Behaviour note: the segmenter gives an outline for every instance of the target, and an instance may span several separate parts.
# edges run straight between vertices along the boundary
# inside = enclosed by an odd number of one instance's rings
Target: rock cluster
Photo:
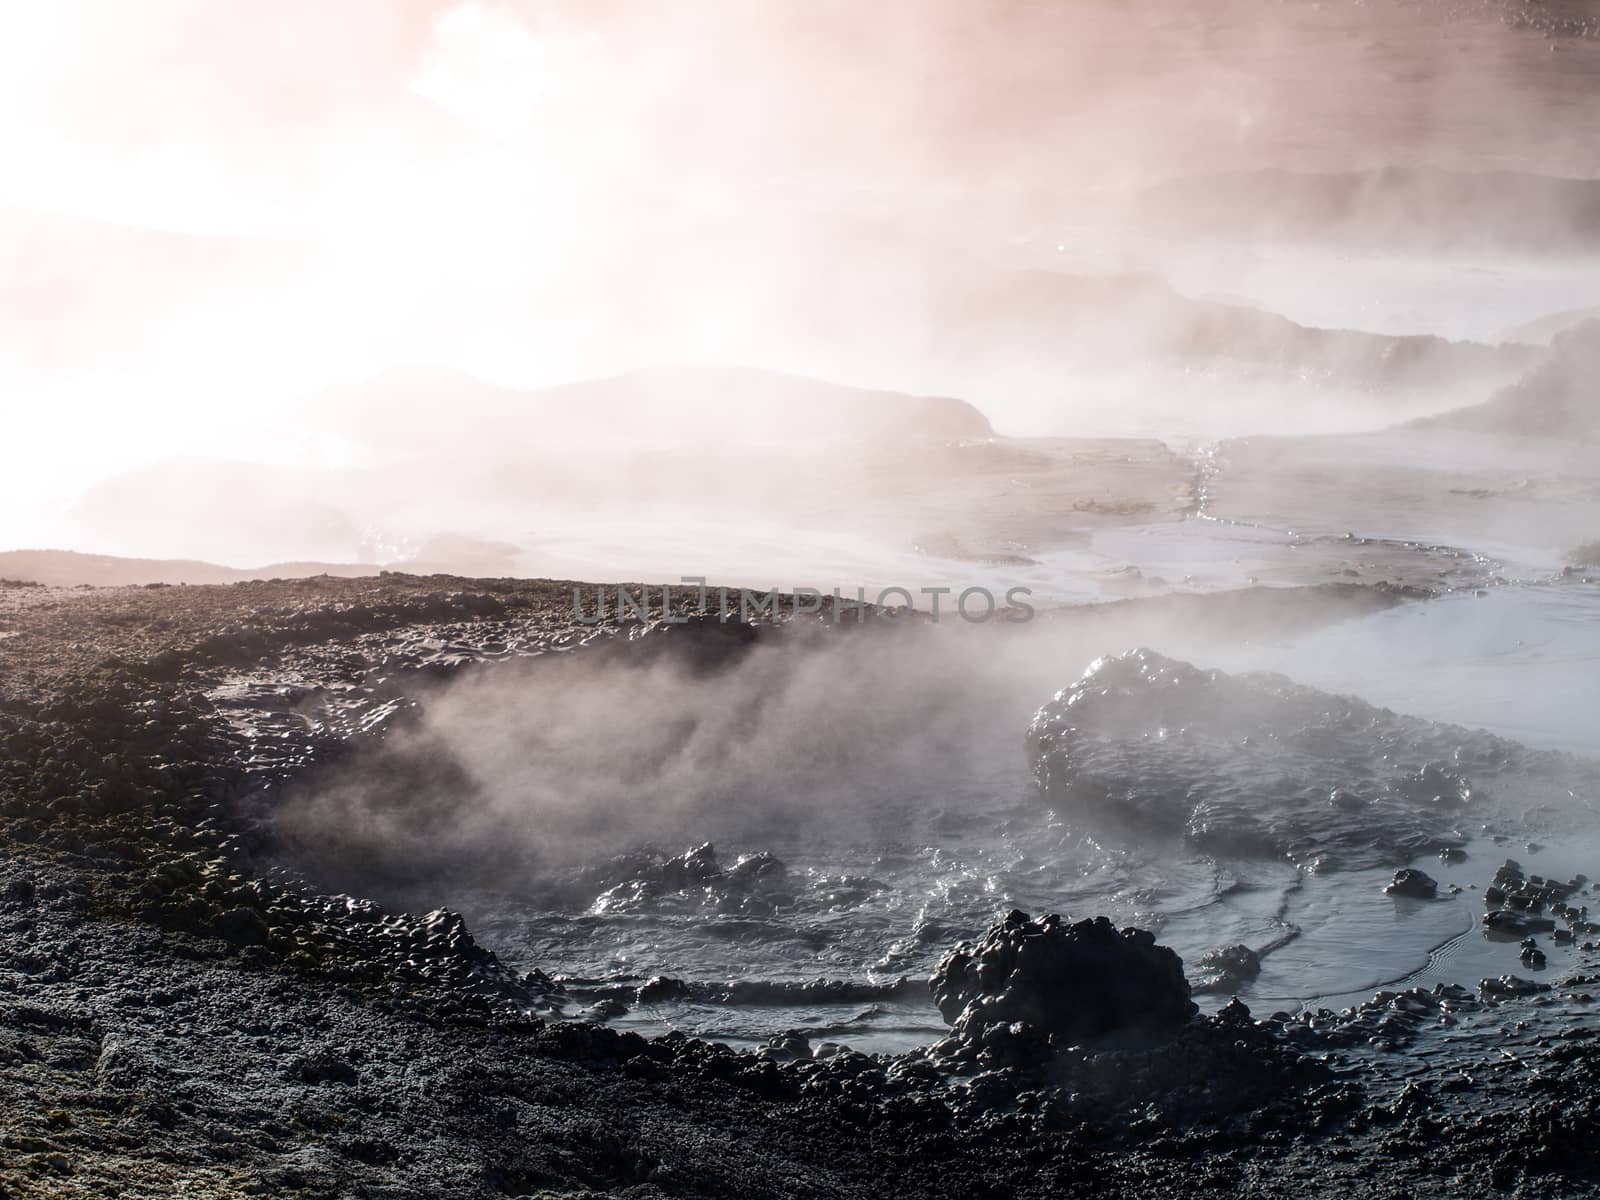
[[[1498,995],[1486,980],[1482,997],[1456,984],[1435,984],[1430,990],[1417,986],[1400,991],[1382,990],[1363,1003],[1336,1012],[1326,1009],[1275,1012],[1263,1022],[1291,1043],[1307,1047],[1351,1047],[1365,1045],[1386,1050],[1398,1050],[1410,1044],[1423,1029],[1454,1024],[1465,1014],[1481,1011],[1484,1002]]]
[[[1074,1043],[1091,1042],[1111,1034],[1167,1032],[1187,1021],[1196,1012],[1178,955],[1157,943],[1150,932],[1132,928],[1119,931],[1104,917],[1069,924],[1053,913],[1035,921],[1024,912],[1012,911],[976,945],[963,943],[945,955],[936,966],[930,985],[935,1004],[960,1038],[981,1038],[987,1027],[1026,1024],[1040,1037],[1054,1034]]]
[[[1550,932],[1556,942],[1572,946],[1580,935],[1600,933],[1600,923],[1589,920],[1588,905],[1574,902],[1589,884],[1587,877],[1580,874],[1565,882],[1525,873],[1520,863],[1509,858],[1496,872],[1492,884],[1484,890],[1486,912],[1481,921],[1490,935],[1521,940],[1521,960],[1525,966],[1536,968],[1545,965],[1545,956],[1532,935]]]

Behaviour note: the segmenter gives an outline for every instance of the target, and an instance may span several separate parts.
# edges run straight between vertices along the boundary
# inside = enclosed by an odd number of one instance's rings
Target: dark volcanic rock
[[[1150,932],[1132,928],[1119,931],[1104,917],[1067,924],[1053,914],[1036,921],[1014,910],[975,946],[964,942],[940,959],[929,985],[942,1016],[963,1036],[979,1036],[984,1027],[1022,1022],[1045,1034],[1057,1033],[1077,1043],[1116,1033],[1168,1030],[1185,1022],[1196,1012],[1178,955],[1156,943]]]
[[[1197,966],[1208,974],[1206,980],[1195,988],[1196,992],[1223,993],[1231,991],[1240,985],[1256,978],[1261,970],[1260,958],[1250,947],[1239,944],[1204,954],[1199,960]]]
[[[1392,882],[1383,889],[1387,894],[1420,899],[1432,899],[1437,897],[1437,882],[1430,876],[1420,870],[1405,868],[1396,872]]]
[[[1503,909],[1486,913],[1482,919],[1483,925],[1491,932],[1518,937],[1541,932],[1549,932],[1555,928],[1555,923],[1552,919],[1528,914],[1512,909]]]
[[[682,981],[668,976],[656,975],[637,989],[637,1001],[642,1004],[685,998],[691,994],[690,986]]]
[[[1484,979],[1480,981],[1479,991],[1487,997],[1499,999],[1540,994],[1551,990],[1550,985],[1507,974],[1494,979]]]
[[[265,920],[251,908],[239,907],[224,912],[216,921],[217,934],[230,943],[240,946],[259,945],[267,940],[268,932]]]

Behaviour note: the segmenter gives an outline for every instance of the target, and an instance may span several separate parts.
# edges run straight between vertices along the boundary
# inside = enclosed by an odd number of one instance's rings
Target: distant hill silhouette
[[[1518,381],[1499,390],[1485,402],[1410,423],[1415,427],[1569,439],[1600,440],[1600,320],[1589,320],[1556,336],[1547,357]]]
[[[993,433],[986,417],[962,400],[851,387],[757,368],[718,365],[661,367],[541,389],[519,389],[492,385],[459,371],[425,367],[393,370],[358,384],[328,390],[312,405],[312,416],[360,443],[387,448],[437,452],[490,442],[500,451],[523,443],[544,453],[562,443],[648,449],[789,445],[818,446],[846,443],[984,438]]]
[[[1553,252],[1584,246],[1600,248],[1600,181],[1513,171],[1454,171],[1425,167],[1387,167],[1373,170],[1318,173],[1265,169],[1182,176],[1126,197],[1117,217],[1134,227],[1255,242],[1278,240],[1356,244],[1395,249]]]
[[[963,279],[935,279],[926,290],[930,326],[949,345],[983,344],[996,360],[1006,353],[1061,356],[1069,351],[1090,364],[1113,369],[1121,363],[1158,362],[1201,370],[1226,362],[1299,377],[1310,373],[1350,387],[1422,388],[1521,368],[1537,357],[1534,349],[1517,345],[1492,346],[1425,335],[1393,335],[1305,326],[1276,313],[1254,307],[1186,297],[1156,276],[1141,274],[1084,275],[1044,271],[1008,271]]]
[[[1507,341],[1549,345],[1556,336],[1587,321],[1600,318],[1600,305],[1554,312],[1506,330],[1502,338]]]
[[[156,584],[225,584],[250,580],[302,578],[323,575],[349,578],[374,575],[386,570],[409,574],[454,574],[478,577],[511,576],[516,547],[461,535],[447,534],[427,540],[414,558],[388,564],[285,561],[254,568],[234,568],[199,560],[142,558],[91,554],[55,549],[31,549],[0,552],[0,579],[54,586],[86,586],[105,587]]]
[[[33,549],[0,552],[0,578],[53,586],[92,586],[103,587],[152,584],[221,584],[255,579],[300,578],[324,574],[347,577],[375,574],[380,568],[372,565],[295,562],[275,563],[255,569],[237,569],[194,560],[136,558],[88,554],[63,550]]]

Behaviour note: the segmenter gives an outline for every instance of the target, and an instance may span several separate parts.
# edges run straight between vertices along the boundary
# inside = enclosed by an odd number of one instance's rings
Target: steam
[[[218,560],[240,567],[334,555],[327,542],[272,543],[239,520],[232,545],[190,539],[163,501],[106,524],[78,501],[96,483],[189,457],[256,464],[298,481],[297,505],[365,493],[342,557],[384,561],[382,551],[456,533],[519,542],[544,514],[424,521],[361,472],[386,456],[405,415],[379,404],[356,430],[327,419],[325,397],[413,363],[443,366],[482,383],[529,390],[669,363],[738,363],[858,387],[966,400],[1006,436],[1131,435],[1177,439],[1369,429],[1482,400],[1532,366],[1528,354],[1359,340],[1289,327],[1255,305],[1320,325],[1459,336],[1485,305],[1461,306],[1445,321],[1368,312],[1367,294],[1394,282],[1390,265],[1339,289],[1297,271],[1256,271],[1253,256],[1285,249],[1259,231],[1316,241],[1329,231],[1299,218],[1332,203],[1342,244],[1389,236],[1417,214],[1416,188],[1369,185],[1395,163],[1427,163],[1431,203],[1487,220],[1561,231],[1536,289],[1498,313],[1496,328],[1600,302],[1592,281],[1589,191],[1528,177],[1598,166],[1592,138],[1566,118],[1565,73],[1586,71],[1596,48],[1484,17],[1422,6],[1224,4],[1178,15],[1158,4],[999,5],[980,21],[965,3],[596,5],[523,0],[291,3],[226,19],[190,4],[70,0],[9,9],[0,43],[0,268],[0,394],[27,398],[7,414],[0,543]],[[681,400],[684,410],[737,426],[746,390],[715,387]],[[1244,196],[1229,228],[1184,218],[1224,177]],[[600,410],[582,432],[551,426],[552,456],[613,429]],[[452,489],[420,487],[419,509],[445,509]],[[571,460],[595,478],[611,464],[587,452]],[[488,425],[473,452],[493,458],[500,430]],[[1401,379],[1370,371],[1373,361],[1412,363]],[[693,475],[735,456],[705,454],[685,467]],[[1450,282],[1405,306],[1425,313]],[[1486,170],[1512,171],[1524,182],[1500,188]],[[445,387],[432,403],[451,413],[459,396]],[[1460,259],[1451,240],[1423,263]]]
[[[651,845],[672,853],[710,839],[729,852],[851,843],[907,849],[939,842],[936,820],[1002,804],[1037,810],[1021,738],[1036,708],[1103,654],[1146,645],[1204,664],[1246,653],[1255,669],[1280,665],[1282,638],[1392,603],[1373,591],[1256,591],[1087,608],[1019,624],[917,623],[892,628],[813,625],[766,631],[751,648],[712,663],[674,653],[600,652],[500,661],[418,694],[419,708],[381,739],[299,781],[279,805],[277,821],[291,859],[337,886],[438,904],[440,887],[483,886],[532,895],[555,887],[575,869]]]
[[[426,699],[422,718],[390,734],[383,748],[300,787],[279,822],[299,857],[347,879],[351,863],[367,863],[382,885],[405,889],[439,871],[510,887],[536,889],[558,870],[654,844],[670,848],[721,838],[759,849],[810,832],[848,841],[852,830],[885,842],[905,836],[908,800],[936,808],[952,802],[960,782],[1019,772],[1019,724],[1027,715],[1028,691],[1014,689],[1016,659],[997,636],[924,629],[886,637],[835,630],[765,642],[724,667],[706,673],[674,655],[642,666],[625,658],[584,655],[498,665]]]

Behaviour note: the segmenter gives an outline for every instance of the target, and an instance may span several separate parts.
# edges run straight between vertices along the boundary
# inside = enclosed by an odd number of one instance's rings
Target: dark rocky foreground
[[[394,577],[191,588],[76,591],[0,588],[0,1186],[8,1196],[481,1196],[485,1195],[796,1196],[1349,1195],[1578,1194],[1598,1190],[1599,1059],[1586,979],[1388,994],[1345,1013],[1193,1016],[1175,960],[1147,938],[1097,925],[1004,917],[983,944],[947,955],[933,990],[955,1027],[940,1044],[894,1058],[819,1052],[797,1037],[750,1055],[676,1036],[658,1039],[536,1016],[551,981],[506,970],[450,912],[394,914],[358,898],[320,893],[275,864],[270,786],[330,749],[341,731],[295,735],[271,705],[241,702],[271,678],[288,690],[342,686],[378,702],[491,655],[598,644],[640,654],[626,630],[573,630],[567,585]],[[1195,621],[1302,620],[1377,602],[1367,588],[1178,602]],[[1110,989],[1085,988],[1076,966],[1106,963]],[[719,645],[685,626],[651,638]],[[1116,1013],[1137,1003],[1146,1019],[1119,1027]]]

